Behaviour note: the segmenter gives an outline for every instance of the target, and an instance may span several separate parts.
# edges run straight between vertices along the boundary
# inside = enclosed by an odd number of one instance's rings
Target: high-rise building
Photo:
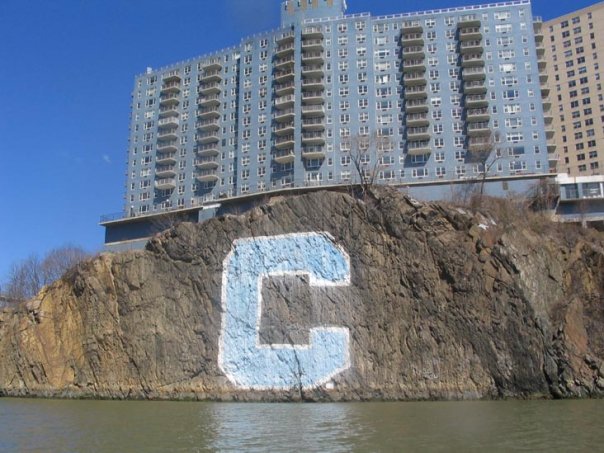
[[[572,176],[586,176],[604,174],[604,92],[601,87],[604,81],[600,79],[599,55],[604,51],[604,1],[544,23],[543,27],[545,56],[547,61],[548,84],[550,93],[548,103],[552,104],[552,114],[551,133],[557,156],[557,171]]]
[[[105,220],[107,243],[116,246],[147,237],[153,230],[154,220],[169,211],[192,221],[212,216],[228,203],[243,202],[260,193],[349,185],[369,180],[401,187],[420,199],[446,199],[472,181],[483,180],[486,192],[495,195],[524,191],[549,172],[548,153],[541,87],[545,78],[535,42],[544,39],[535,29],[528,0],[374,17],[368,14],[345,15],[345,0],[289,0],[282,3],[281,28],[244,39],[239,45],[143,74],[135,78],[128,160],[125,212]]]

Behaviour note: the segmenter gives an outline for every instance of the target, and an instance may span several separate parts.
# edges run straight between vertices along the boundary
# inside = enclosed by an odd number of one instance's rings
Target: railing
[[[102,223],[114,221],[123,219],[128,217],[127,213],[125,211],[122,211],[118,212],[110,213],[108,214],[104,214],[100,216],[100,223]]]
[[[281,46],[278,46],[276,50],[276,53],[279,53],[292,50],[295,50],[295,45],[292,43],[284,45]]]
[[[295,141],[295,136],[293,135],[287,135],[289,136],[279,137],[277,138],[275,142],[277,145],[289,142],[291,142]]]
[[[180,88],[180,83],[178,82],[169,82],[163,84],[161,90],[167,90],[171,88]]]
[[[324,41],[322,40],[324,39],[307,39],[302,41],[302,47],[310,47],[318,45],[322,45]]]

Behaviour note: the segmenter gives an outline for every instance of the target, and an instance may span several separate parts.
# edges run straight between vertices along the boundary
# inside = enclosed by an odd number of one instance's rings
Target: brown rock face
[[[345,194],[322,192],[281,199],[241,215],[213,219],[203,224],[182,224],[150,241],[145,251],[103,255],[81,266],[39,294],[36,300],[18,308],[0,310],[0,395],[129,398],[172,398],[270,400],[430,399],[603,396],[604,383],[604,239],[586,241],[580,235],[564,245],[527,227],[502,229],[478,215],[437,204],[420,204],[393,192],[381,190],[365,203]],[[225,260],[237,239],[311,232],[329,233],[334,244],[350,256],[350,284],[337,286],[312,286],[304,272],[264,276],[260,286],[262,305],[258,316],[256,349],[282,343],[291,348],[310,342],[310,329],[331,325],[348,331],[348,361],[343,370],[316,385],[275,386],[262,389],[232,381],[220,364],[221,336],[225,335]],[[262,383],[254,364],[234,360]],[[298,363],[296,372],[304,373],[303,366]],[[321,362],[305,366],[321,368]]]

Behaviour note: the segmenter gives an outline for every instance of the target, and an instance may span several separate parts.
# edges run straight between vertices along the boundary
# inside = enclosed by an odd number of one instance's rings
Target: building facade
[[[456,187],[486,175],[486,192],[496,195],[523,191],[549,173],[549,144],[542,96],[547,97],[546,79],[539,20],[534,20],[528,0],[377,17],[366,14],[345,15],[345,0],[289,0],[282,3],[281,28],[241,40],[242,44],[141,75],[135,78],[128,160],[125,212],[101,222],[107,227],[107,243],[121,243],[145,234],[142,219],[177,210],[188,218],[212,216],[223,203],[264,193],[356,184],[366,180],[403,187],[419,199],[448,199]]]
[[[543,26],[544,43],[547,66],[550,103],[553,107],[553,141],[556,147],[557,171],[572,176],[604,175],[604,94],[600,74],[598,53],[604,49],[604,1],[592,6],[546,22]]]

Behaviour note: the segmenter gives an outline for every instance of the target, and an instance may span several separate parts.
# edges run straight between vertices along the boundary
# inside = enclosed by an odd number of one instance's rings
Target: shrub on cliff
[[[35,296],[43,286],[47,285],[57,280],[68,270],[83,260],[90,256],[82,247],[68,245],[50,250],[41,260],[36,254],[30,256],[22,261],[13,264],[8,274],[6,283],[3,287],[4,291],[2,295],[6,300],[13,301],[20,301],[29,299]]]

